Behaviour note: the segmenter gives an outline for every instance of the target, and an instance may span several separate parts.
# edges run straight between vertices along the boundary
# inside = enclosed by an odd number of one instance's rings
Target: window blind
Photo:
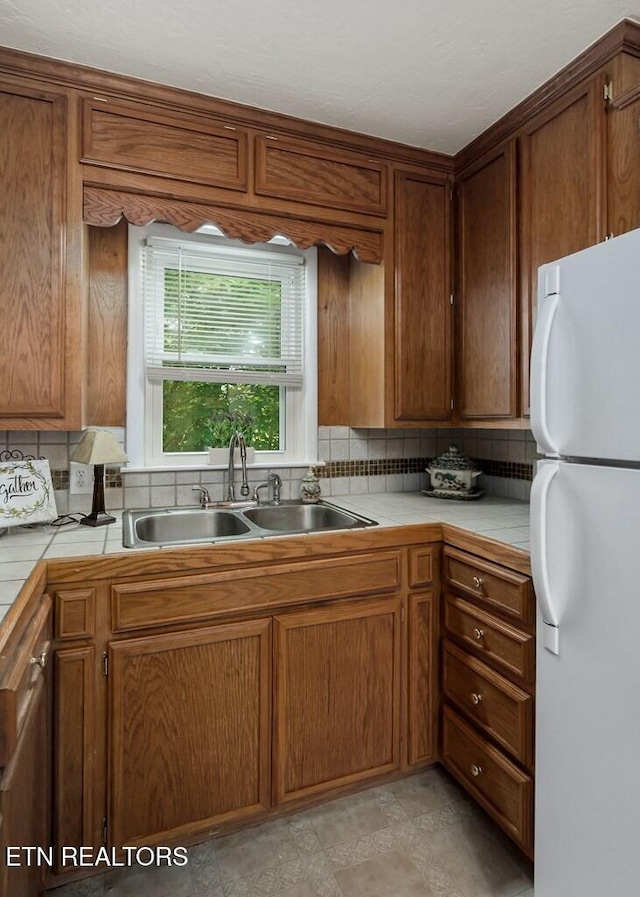
[[[185,243],[159,238],[149,238],[143,252],[143,291],[145,307],[145,366],[149,380],[187,380],[301,386],[303,371],[303,314],[306,283],[304,259],[297,255],[201,243]]]

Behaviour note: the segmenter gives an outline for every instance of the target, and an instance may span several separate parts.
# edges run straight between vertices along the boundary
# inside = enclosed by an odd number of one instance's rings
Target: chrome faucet
[[[240,455],[242,472],[242,477],[241,496],[248,496],[250,491],[248,483],[246,462],[247,458],[247,453],[245,440],[242,432],[236,431],[231,438],[229,445],[228,478],[227,501],[232,502],[235,500],[235,491],[234,480],[235,476],[234,463],[234,456],[235,448],[238,447],[240,451]]]
[[[211,506],[215,502],[212,502],[207,488],[200,486],[194,486],[191,491],[197,491],[200,495],[200,505],[201,509],[206,509]]]
[[[259,490],[263,488],[268,488],[271,484],[273,487],[273,504],[278,506],[281,502],[281,495],[282,481],[279,475],[275,473],[269,473],[267,480],[257,485],[254,490],[253,495],[253,500],[259,503]]]

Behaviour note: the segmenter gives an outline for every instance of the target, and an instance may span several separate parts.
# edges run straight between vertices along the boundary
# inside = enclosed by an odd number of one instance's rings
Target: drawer
[[[83,100],[82,161],[109,167],[194,183],[247,191],[247,135],[235,127],[218,124],[203,116],[165,112],[150,106],[108,99],[104,103],[93,98]]]
[[[51,601],[50,596],[43,594],[33,615],[21,631],[15,633],[15,642],[6,646],[6,666],[0,678],[0,766],[5,766],[10,760],[25,722],[31,702],[37,692],[36,685],[48,663],[52,629],[51,616]]]
[[[449,585],[458,591],[525,625],[529,626],[533,624],[535,607],[532,586],[530,578],[503,567],[447,546],[444,550],[444,578]]]
[[[265,610],[289,604],[304,604],[324,600],[395,592],[401,585],[401,554],[395,550],[368,554],[264,567],[252,567],[142,582],[113,584],[112,591],[113,631],[118,632],[182,622],[189,623],[232,613]]]
[[[442,762],[458,780],[504,830],[528,855],[532,856],[533,838],[533,778],[522,771],[497,749],[483,739],[449,707],[445,706],[443,716]]]
[[[444,621],[447,632],[459,639],[467,648],[506,674],[517,678],[527,685],[533,685],[535,677],[535,638],[533,634],[521,631],[453,594],[449,593],[446,597]]]
[[[295,200],[334,209],[341,209],[378,215],[386,215],[387,189],[387,165],[363,156],[358,156],[299,140],[257,136],[255,144],[256,169],[255,176],[255,194],[275,197],[284,200]]]
[[[534,703],[532,697],[480,661],[466,654],[449,642],[444,641],[443,686],[445,695],[470,717],[484,732],[495,740],[525,766],[531,766],[533,759]]]

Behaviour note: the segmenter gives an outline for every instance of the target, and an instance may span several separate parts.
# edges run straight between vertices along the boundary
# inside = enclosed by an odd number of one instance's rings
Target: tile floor
[[[531,867],[487,817],[441,768],[433,768],[392,784],[376,788],[190,848],[187,866],[119,870],[50,891],[50,897],[533,897]]]

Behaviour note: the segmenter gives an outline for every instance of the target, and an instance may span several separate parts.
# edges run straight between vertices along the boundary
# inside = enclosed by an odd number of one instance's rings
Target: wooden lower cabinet
[[[134,575],[92,580],[62,580],[53,586],[55,644],[53,837],[56,846],[120,848],[126,846],[185,844],[304,806],[438,761],[438,663],[440,544],[432,541],[395,542],[381,529],[378,537],[364,534],[361,550],[310,556],[307,540],[297,554],[283,541],[273,542],[266,564],[265,545],[253,543],[233,553],[233,563],[213,563],[204,571],[182,569],[179,575]],[[58,867],[52,871],[57,884],[73,874],[73,869]]]
[[[270,805],[270,705],[271,683],[270,654],[271,621],[263,619],[113,642],[109,645],[109,841],[113,846],[162,843],[201,831],[213,831],[218,824],[253,816]]]
[[[0,739],[3,767],[0,777],[0,897],[36,897],[44,892],[46,861],[37,864],[35,854],[28,855],[23,848],[50,847],[51,780],[50,681],[51,600],[46,594],[24,603],[24,612],[15,620],[7,638],[2,640],[0,655]]]
[[[445,586],[443,609],[442,693],[444,704],[442,727],[441,759],[446,767],[516,843],[529,858],[533,857],[535,631],[534,626],[535,598],[530,577],[523,573],[447,545],[444,551],[443,577]]]
[[[47,848],[49,844],[49,752],[47,684],[44,678],[40,678],[34,688],[21,735],[10,763],[5,767],[0,783],[0,897],[34,897],[44,893],[45,864],[28,864],[24,851],[12,852],[12,861],[19,865],[7,865],[7,849],[42,846]]]
[[[339,605],[280,616],[275,618],[274,797],[276,803],[283,803],[400,768],[400,732],[399,727],[401,632],[401,601],[397,598],[385,599],[365,599],[347,606]]]

